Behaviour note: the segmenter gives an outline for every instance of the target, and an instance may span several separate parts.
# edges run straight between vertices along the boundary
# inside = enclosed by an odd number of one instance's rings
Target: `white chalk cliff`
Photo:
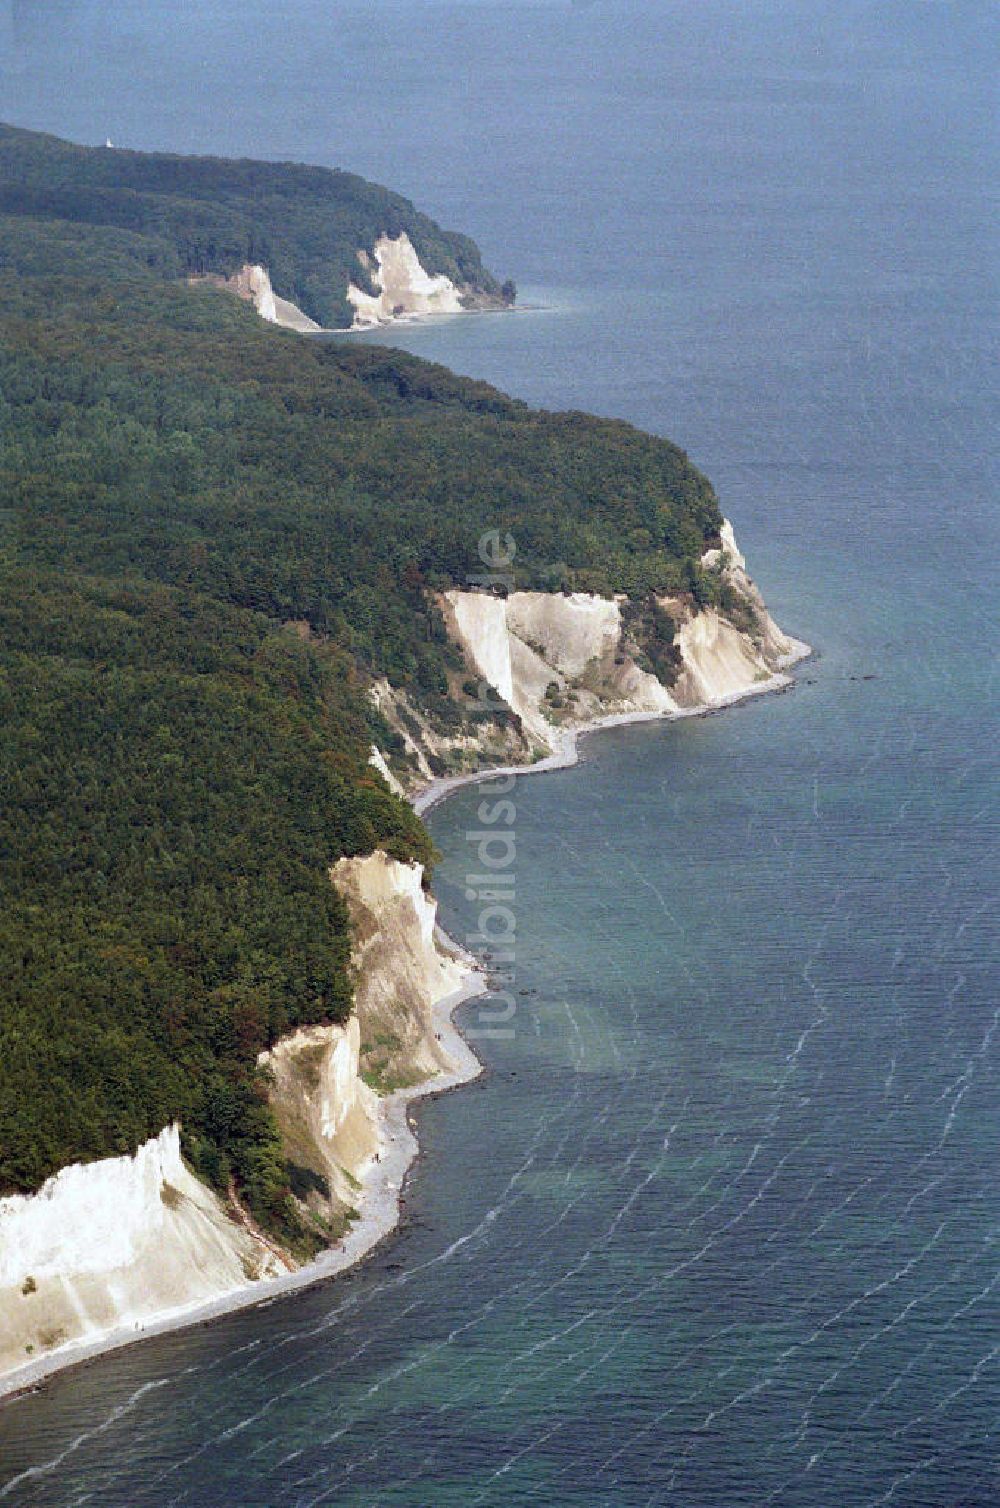
[[[756,615],[760,631],[760,647],[766,662],[782,669],[809,654],[809,646],[786,634],[778,628],[770,614],[759,590],[747,572],[745,559],[736,542],[731,522],[725,518],[720,531],[721,547],[706,551],[702,558],[702,564],[707,567],[722,565],[724,577],[734,589],[748,601]]]
[[[179,1126],[170,1124],[131,1155],[66,1166],[33,1195],[0,1198],[0,1394],[100,1343],[121,1344],[210,1307],[216,1313],[267,1298],[272,1278],[283,1288],[311,1280],[310,1265],[294,1273],[295,1263],[256,1228],[239,1205],[228,1204],[195,1177],[182,1158]],[[346,1024],[302,1028],[279,1042],[262,1060],[271,1075],[270,1096],[289,1161],[326,1179],[328,1196],[309,1193],[303,1202],[337,1234],[330,1218],[353,1208],[365,1213],[366,1181],[377,1175],[387,1104],[370,1082],[386,1091],[448,1076],[455,1067],[435,1028],[434,1008],[468,981],[470,965],[446,952],[435,933],[436,902],[423,890],[421,865],[400,863],[379,853],[339,861],[330,876],[345,897],[355,928],[356,1011]],[[368,1245],[391,1227],[399,1183],[389,1198],[384,1190]],[[365,1248],[364,1220],[351,1231],[355,1257]],[[454,1078],[469,1076],[464,1064]]]
[[[356,1203],[358,1187],[374,1161],[379,1147],[377,1094],[360,1077],[360,1024],[355,1014],[345,1025],[304,1027],[279,1042],[260,1060],[272,1076],[271,1103],[281,1132],[284,1151],[289,1160],[326,1181],[328,1193],[307,1195],[305,1202],[327,1216]]]
[[[275,294],[267,267],[248,263],[228,278],[212,274],[190,278],[191,283],[207,282],[226,289],[245,301],[251,303],[263,320],[300,333],[318,332],[321,327],[292,302]]]
[[[578,592],[571,595],[518,591],[504,599],[483,593],[456,591],[445,593],[442,606],[450,634],[463,649],[471,666],[520,718],[527,736],[538,750],[552,752],[557,742],[555,720],[545,694],[554,684],[561,697],[571,692],[576,699],[567,713],[568,720],[583,722],[612,711],[669,711],[674,703],[656,678],[627,659],[616,665],[622,634],[621,603]]]
[[[455,284],[447,275],[426,272],[406,231],[395,238],[382,234],[371,252],[361,247],[357,252],[359,263],[368,273],[376,291],[371,294],[353,282],[348,284],[347,297],[354,310],[352,328],[359,331],[421,316],[459,313],[474,305],[497,302]],[[323,329],[299,307],[276,293],[267,267],[258,263],[247,263],[229,277],[213,273],[191,276],[188,281],[222,287],[252,305],[263,320],[300,333],[313,333]]]
[[[493,762],[503,763],[522,758],[525,753],[524,740],[513,730],[491,725],[487,733],[481,728],[475,731],[462,728],[445,730],[438,727],[414,698],[402,688],[394,687],[383,677],[369,688],[370,699],[401,741],[407,756],[422,781],[429,782],[434,778],[433,761],[456,755],[479,761],[484,754]],[[384,754],[379,750],[382,761],[389,769],[388,779],[402,788],[403,784],[389,766]],[[385,774],[373,757],[369,762]]]
[[[727,520],[721,532],[722,546],[706,552],[702,562],[708,567],[721,565],[725,578],[754,610],[758,630],[752,635],[712,607],[698,608],[683,599],[663,598],[659,604],[676,619],[677,676],[669,689],[637,663],[623,612],[624,598],[608,599],[581,593],[514,592],[504,599],[479,592],[447,591],[441,602],[449,633],[462,648],[469,664],[520,718],[526,733],[538,752],[553,752],[560,744],[560,730],[607,717],[654,714],[673,715],[719,706],[759,689],[782,683],[784,668],[807,652],[807,648],[778,629],[749,577]]]
[[[422,865],[401,863],[379,851],[367,856],[341,859],[330,872],[333,883],[347,902],[353,932],[352,967],[355,979],[355,1011],[347,1024],[301,1028],[260,1059],[272,1077],[271,1101],[289,1160],[327,1180],[330,1196],[309,1195],[305,1203],[323,1214],[333,1215],[358,1203],[358,1189],[380,1151],[379,1092],[415,1084],[455,1066],[436,1036],[433,1006],[462,987],[469,966],[444,950],[435,937],[436,901],[424,890]]]
[[[341,859],[332,871],[334,882],[348,904],[353,934],[352,963],[355,973],[355,1006],[363,1049],[363,1066],[388,1086],[418,1080],[454,1067],[437,1037],[433,1019],[433,1005],[458,990],[468,975],[468,962],[449,953],[438,940],[435,927],[437,903],[423,887],[423,870],[420,864],[403,864],[378,851],[366,857]]]
[[[384,754],[377,745],[372,745],[369,760],[369,765],[377,770],[383,777],[393,793],[400,796],[406,795],[402,785],[389,766]]]
[[[170,1125],[131,1155],[64,1167],[34,1195],[0,1198],[0,1375],[47,1352],[124,1327],[139,1331],[149,1322],[254,1283],[256,1279],[285,1270],[280,1258],[235,1219],[219,1198],[190,1172],[181,1156],[178,1125]]]
[[[425,271],[407,234],[403,232],[395,240],[383,234],[374,246],[373,259],[365,250],[359,251],[359,259],[370,275],[377,292],[371,295],[351,282],[347,296],[355,311],[354,324],[355,329],[372,328],[406,316],[459,313],[464,308],[461,291],[447,276],[430,274]]]

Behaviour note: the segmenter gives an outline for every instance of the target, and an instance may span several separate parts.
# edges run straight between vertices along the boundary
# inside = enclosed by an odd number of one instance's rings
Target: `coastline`
[[[485,977],[471,962],[465,984],[432,1006],[433,1025],[456,1069],[386,1096],[379,1104],[380,1157],[365,1179],[359,1201],[360,1217],[337,1245],[301,1268],[192,1306],[179,1306],[138,1325],[123,1326],[32,1361],[0,1379],[0,1406],[30,1394],[58,1373],[89,1362],[142,1340],[207,1324],[231,1314],[271,1303],[276,1299],[333,1278],[364,1261],[399,1224],[405,1199],[405,1181],[419,1154],[419,1145],[409,1113],[418,1101],[436,1097],[473,1080],[483,1072],[483,1065],[451,1019],[460,1005],[488,990]],[[447,947],[464,959],[466,953],[442,932]]]
[[[354,324],[344,327],[319,327],[315,330],[301,332],[309,337],[354,336],[390,333],[396,329],[407,329],[432,326],[469,317],[487,317],[503,315],[549,312],[549,306],[539,305],[517,305],[513,306],[489,306],[464,308],[460,310],[409,312],[392,316],[379,322],[367,324]]]
[[[379,1159],[365,1178],[358,1201],[360,1217],[337,1245],[300,1269],[198,1304],[180,1306],[142,1323],[117,1328],[32,1361],[0,1379],[0,1406],[29,1395],[57,1374],[146,1339],[211,1323],[234,1313],[266,1305],[279,1298],[333,1278],[364,1261],[399,1225],[403,1211],[406,1181],[421,1151],[410,1113],[415,1104],[471,1082],[483,1072],[483,1064],[456,1026],[452,1015],[462,1003],[490,992],[486,976],[461,946],[438,925],[437,932],[446,949],[469,963],[464,985],[432,1005],[433,1025],[456,1069],[386,1096],[379,1104]],[[630,724],[710,715],[755,696],[785,691],[795,683],[788,670],[813,654],[812,647],[794,640],[795,648],[779,662],[779,668],[771,677],[708,703],[678,710],[612,714],[561,731],[558,750],[533,764],[507,766],[436,779],[407,798],[417,814],[422,816],[461,786],[498,777],[534,775],[569,768],[578,763],[580,741],[591,734]]]
[[[418,816],[422,816],[458,788],[468,784],[500,777],[542,774],[573,767],[579,760],[579,744],[585,738],[595,733],[623,726],[648,722],[672,722],[694,717],[708,716],[756,696],[786,691],[795,683],[788,671],[814,654],[813,647],[801,641],[792,640],[796,648],[780,658],[778,670],[766,680],[730,693],[712,702],[672,711],[641,711],[608,715],[559,730],[559,746],[554,753],[532,764],[506,766],[437,778],[408,798]]]
[[[340,328],[333,327],[307,332],[310,336],[318,334],[329,336],[376,334],[390,332],[395,329],[428,326],[461,319],[471,315],[478,317],[521,312],[503,308],[484,307],[458,310],[430,311],[399,314],[375,323],[357,324]]]

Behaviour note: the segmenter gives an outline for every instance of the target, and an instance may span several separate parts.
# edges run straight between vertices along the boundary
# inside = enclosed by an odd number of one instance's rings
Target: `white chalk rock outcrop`
[[[384,677],[369,687],[368,694],[372,703],[400,739],[405,753],[416,769],[421,779],[428,782],[435,778],[431,761],[447,760],[451,756],[479,758],[483,747],[481,736],[468,731],[438,728],[418,701],[403,688],[394,687]],[[503,730],[496,753],[499,758],[515,758],[524,753],[523,742],[508,730]],[[388,767],[388,762],[382,753],[382,760]],[[395,778],[390,771],[390,781]]]
[[[718,705],[733,696],[738,696],[756,683],[770,679],[772,672],[747,635],[740,632],[713,608],[704,608],[680,625],[677,639],[681,652],[683,668],[673,689],[680,706],[689,707]]]
[[[510,630],[523,641],[535,646],[546,662],[568,678],[580,677],[592,662],[617,651],[621,630],[621,610],[617,601],[581,593],[568,595],[518,591],[507,599],[507,620]]]
[[[702,555],[702,564],[707,567],[717,564],[724,556],[731,567],[746,572],[746,561],[736,542],[731,520],[723,519],[720,531],[721,547],[709,549]]]
[[[448,276],[428,274],[423,267],[407,234],[403,232],[395,239],[383,234],[374,247],[375,268],[371,268],[371,258],[366,251],[359,251],[359,259],[370,272],[377,291],[373,296],[351,282],[347,296],[355,311],[354,328],[372,328],[406,316],[459,313],[463,308],[460,290]]]
[[[369,1170],[379,1150],[378,1095],[362,1080],[360,1065],[360,1025],[355,1015],[344,1025],[304,1027],[284,1038],[259,1060],[271,1072],[271,1102],[282,1137],[283,1148],[289,1160],[324,1177],[333,1201],[342,1207],[355,1204],[357,1186]]]
[[[265,1245],[231,1217],[221,1200],[189,1171],[182,1160],[178,1125],[171,1125],[141,1146],[135,1155],[66,1166],[34,1195],[0,1198],[0,1375],[62,1347],[122,1329],[139,1331],[148,1323],[252,1284],[257,1278],[286,1269]]]
[[[376,745],[372,745],[368,763],[381,774],[392,792],[401,797],[405,797],[405,792],[402,785],[390,768],[384,754]]]
[[[713,566],[722,561],[724,577],[753,606],[760,629],[760,648],[767,665],[773,669],[781,669],[795,663],[810,653],[810,647],[782,631],[774,621],[757,586],[747,572],[746,561],[737,544],[731,522],[724,518],[720,533],[723,547],[705,552],[702,558],[702,565]]]
[[[560,695],[571,694],[576,699],[563,715],[562,723],[580,723],[602,715],[671,712],[678,705],[658,680],[621,652],[622,620],[620,601],[579,593],[571,594],[516,592],[503,599],[480,593],[453,590],[443,595],[442,608],[451,636],[461,645],[470,664],[520,718],[527,733],[541,751],[552,751],[559,743],[559,731],[552,718],[545,694],[554,683]]]
[[[238,272],[225,281],[225,286],[245,300],[252,303],[260,316],[267,321],[301,333],[316,332],[322,328],[293,303],[280,297],[274,292],[267,269],[259,264],[245,264]]]
[[[686,599],[663,598],[660,603],[677,621],[678,674],[669,689],[636,662],[622,615],[622,599],[608,599],[582,593],[566,594],[514,592],[505,599],[478,592],[448,591],[440,603],[451,636],[461,647],[470,666],[519,717],[527,736],[538,752],[556,751],[564,730],[603,718],[682,714],[711,708],[783,683],[782,669],[808,653],[808,646],[782,633],[772,619],[738,549],[729,520],[720,528],[722,546],[705,552],[701,562],[708,568],[721,564],[726,579],[752,609],[758,626],[752,636],[712,607],[697,609]]]
[[[462,988],[469,976],[469,962],[451,954],[440,944],[435,926],[437,903],[423,888],[423,868],[419,863],[403,864],[379,851],[364,857],[342,859],[331,869],[332,880],[348,905],[353,933],[352,963],[355,974],[355,1008],[366,1071],[376,1074],[386,1087],[416,1082],[440,1071],[450,1071],[454,1066],[436,1036],[433,1015],[434,1005]]]
[[[289,1162],[324,1178],[330,1193],[309,1192],[304,1202],[326,1215],[339,1213],[357,1204],[359,1187],[381,1153],[380,1091],[410,1086],[455,1066],[438,1040],[433,1015],[435,1005],[467,984],[469,965],[440,946],[435,930],[436,902],[422,888],[422,865],[400,863],[379,850],[368,856],[342,859],[331,869],[331,879],[348,906],[353,932],[352,962],[355,984],[355,1012],[345,1024],[299,1028],[260,1057],[271,1078],[270,1100]]]
[[[446,593],[446,599],[452,610],[452,623],[454,634],[465,649],[475,669],[510,707],[515,707],[516,700],[511,654],[511,636],[507,613],[507,600],[486,593],[455,591]]]
[[[252,303],[261,317],[269,322],[277,323],[277,312],[274,294],[267,269],[258,264],[245,264],[243,268],[229,280],[232,290],[240,297]]]

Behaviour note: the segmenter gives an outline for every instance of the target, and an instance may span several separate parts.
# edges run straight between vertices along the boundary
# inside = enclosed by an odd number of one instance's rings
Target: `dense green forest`
[[[335,858],[384,846],[399,857],[433,857],[423,826],[366,765],[372,739],[392,745],[365,692],[383,674],[445,722],[461,715],[445,692],[461,661],[446,637],[432,594],[481,570],[476,543],[487,528],[514,534],[519,585],[648,594],[654,587],[709,595],[720,587],[696,562],[721,522],[712,488],[676,447],[610,420],[535,411],[483,385],[393,350],[283,333],[216,289],[165,279],[161,263],[144,266],[131,231],[15,216],[0,219],[0,816],[0,967],[0,1192],[31,1190],[63,1163],[126,1151],[178,1115],[192,1163],[220,1187],[234,1176],[257,1216],[301,1248],[308,1244],[255,1061],[260,1050],[297,1023],[342,1019],[350,1009],[348,920],[326,874]]]
[[[124,259],[167,278],[216,273],[229,276],[247,262],[267,266],[275,289],[326,328],[350,326],[353,312],[346,295],[349,281],[373,293],[369,274],[357,258],[358,249],[371,250],[380,236],[407,233],[425,269],[448,277],[474,295],[501,302],[505,292],[483,265],[478,248],[468,237],[443,230],[405,198],[350,173],[288,163],[196,157],[79,146],[54,137],[0,124],[0,215],[104,229],[106,244],[119,266]]]
[[[257,1214],[294,1238],[296,1221],[286,1200],[286,1177],[269,1113],[253,1082],[255,1056],[282,1033],[304,1022],[344,1019],[350,1008],[347,916],[326,874],[331,854],[368,852],[377,842],[399,857],[429,859],[431,848],[417,820],[365,768],[366,723],[353,672],[332,644],[312,644],[263,618],[174,589],[67,579],[56,572],[12,569],[2,577],[0,711],[4,800],[0,818],[2,1005],[0,1012],[0,1174],[3,1189],[30,1189],[65,1161],[130,1151],[174,1116],[183,1118],[188,1154],[207,1178],[223,1188],[235,1172]]]

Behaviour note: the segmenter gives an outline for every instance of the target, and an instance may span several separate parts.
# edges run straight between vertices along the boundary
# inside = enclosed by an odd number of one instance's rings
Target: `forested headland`
[[[306,1242],[256,1056],[296,1024],[344,1020],[351,1007],[348,918],[327,877],[336,858],[382,847],[399,858],[433,859],[425,829],[367,763],[371,742],[393,745],[366,692],[385,676],[443,723],[462,716],[447,694],[462,661],[446,636],[433,594],[478,572],[477,541],[487,528],[514,534],[518,586],[631,594],[688,591],[705,601],[723,588],[698,562],[722,522],[712,487],[675,446],[614,421],[533,410],[491,388],[394,350],[296,336],[264,324],[248,306],[210,286],[189,286],[180,247],[199,244],[207,202],[228,215],[226,193],[194,189],[239,179],[247,165],[155,157],[170,212],[153,235],[143,181],[110,187],[95,177],[95,155],[52,146],[53,172],[12,173],[24,135],[4,128],[0,317],[0,955],[0,1192],[31,1191],[64,1163],[123,1153],[179,1116],[192,1165],[218,1188],[234,1178],[256,1216],[291,1242]],[[264,202],[295,258],[310,260],[310,213],[326,214],[326,180],[274,165]],[[128,225],[107,215],[131,194],[141,203]]]
[[[116,265],[169,278],[215,274],[228,277],[246,264],[264,264],[277,291],[325,328],[349,327],[354,314],[346,293],[350,282],[372,294],[370,264],[359,259],[358,251],[371,252],[380,236],[408,236],[425,271],[448,277],[472,298],[501,305],[514,295],[483,266],[479,249],[469,237],[444,230],[404,197],[349,172],[289,163],[183,156],[79,145],[0,123],[0,215],[62,227],[85,227],[84,246],[98,258],[106,254]],[[6,247],[23,270],[45,270],[51,234],[40,244],[26,236]],[[72,257],[73,232],[66,247]]]

